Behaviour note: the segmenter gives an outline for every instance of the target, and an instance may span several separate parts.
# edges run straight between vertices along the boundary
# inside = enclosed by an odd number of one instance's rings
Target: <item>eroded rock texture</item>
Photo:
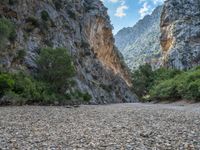
[[[12,70],[17,70],[23,68],[28,68],[29,70],[33,70],[38,67],[35,64],[35,59],[42,47],[63,47],[68,49],[74,61],[77,72],[76,82],[77,80],[77,87],[82,91],[87,91],[91,94],[93,98],[92,102],[97,104],[123,102],[134,102],[138,100],[131,92],[129,88],[130,82],[128,70],[124,64],[121,55],[115,47],[109,18],[107,14],[107,9],[105,8],[100,0],[15,0],[11,5],[9,1],[3,0],[5,1],[0,2],[0,10],[1,16],[7,17],[14,22],[17,27],[17,39],[13,42],[8,41],[6,51],[11,53],[6,53],[1,55],[0,65],[5,69]],[[24,64],[14,61],[17,52],[22,49],[27,51],[26,59]],[[48,13],[48,17],[45,21],[41,14],[45,11]]]
[[[161,18],[161,43],[163,51],[164,57],[164,63],[166,66],[181,69],[188,69],[194,66],[199,65],[200,65],[200,1],[198,0],[166,0],[164,6],[164,7]]]
[[[162,8],[162,6],[158,6],[153,12],[151,15],[147,15],[142,19],[137,22],[133,27],[125,28],[119,31],[115,36],[116,42],[115,42],[117,46],[124,56],[125,60],[129,67],[129,68],[133,70],[138,69],[139,66],[148,63],[152,65],[152,67],[157,68],[160,66],[161,49],[160,42],[160,19]]]

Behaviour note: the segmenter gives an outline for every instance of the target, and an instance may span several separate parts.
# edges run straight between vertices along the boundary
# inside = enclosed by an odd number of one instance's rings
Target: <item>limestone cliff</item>
[[[161,18],[161,43],[163,51],[164,57],[164,63],[167,67],[171,67],[181,69],[188,69],[194,66],[199,65],[200,65],[200,1],[198,0],[166,0],[164,6]]]
[[[115,36],[116,41],[116,45],[122,53],[124,56],[125,60],[128,65],[130,69],[134,70],[138,68],[141,65],[145,63],[150,63],[153,67],[157,68],[159,65],[159,60],[161,55],[160,36],[160,19],[162,8],[162,6],[158,6],[153,12],[151,15],[147,15],[142,19],[137,22],[133,27],[125,28],[119,31]]]
[[[14,41],[7,41],[6,51],[10,53],[1,53],[0,66],[8,70],[28,69],[29,71],[33,71],[37,67],[35,64],[35,60],[41,48],[48,47],[63,47],[68,49],[73,59],[77,72],[76,80],[78,88],[82,91],[86,91],[90,93],[93,99],[92,102],[97,104],[101,103],[132,102],[138,101],[137,99],[131,92],[128,85],[130,82],[128,70],[124,64],[121,55],[115,47],[114,44],[114,39],[112,35],[112,27],[107,13],[107,9],[105,8],[100,0],[16,0],[12,1],[8,0],[4,0],[0,2],[0,13],[1,17],[5,17],[10,19],[15,24],[17,33],[16,37]],[[15,57],[20,50],[24,49],[28,53],[24,62],[16,62]]]

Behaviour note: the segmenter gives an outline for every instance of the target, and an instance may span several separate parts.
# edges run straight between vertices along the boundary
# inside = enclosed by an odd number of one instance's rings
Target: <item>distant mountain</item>
[[[157,67],[159,64],[159,60],[161,56],[160,35],[160,19],[162,10],[162,6],[158,6],[153,12],[151,15],[146,15],[143,19],[138,21],[133,27],[124,28],[118,32],[115,36],[115,43],[118,48],[124,56],[125,60],[128,65],[130,69],[134,70],[138,68],[141,65],[145,63],[149,63],[153,65],[151,66]]]

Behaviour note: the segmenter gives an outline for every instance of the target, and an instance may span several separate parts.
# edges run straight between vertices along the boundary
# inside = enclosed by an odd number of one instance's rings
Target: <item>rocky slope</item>
[[[135,25],[133,27],[125,28],[121,30],[116,34],[115,39],[116,46],[117,46],[124,56],[126,62],[131,69],[136,69],[141,65],[145,63],[150,63],[154,67],[160,66],[159,65],[159,59],[161,55],[160,39],[160,17],[162,9],[162,6],[160,6],[155,9],[151,15],[146,16]]]
[[[121,55],[114,45],[114,39],[112,35],[112,28],[107,12],[107,10],[103,5],[101,1],[97,0],[44,0],[39,1],[31,0],[16,0],[12,1],[8,0],[4,0],[0,2],[0,11],[1,17],[5,17],[11,20],[15,25],[17,34],[14,41],[7,41],[6,45],[7,45],[3,52],[1,52],[0,67],[7,70],[12,71],[24,69],[25,70],[34,71],[37,67],[35,64],[35,60],[41,48],[48,47],[64,47],[68,49],[73,59],[77,72],[76,80],[78,89],[89,92],[92,96],[92,102],[97,103],[133,102],[138,100],[131,92],[128,85],[130,85],[129,74],[123,62]],[[26,51],[27,54],[25,60],[20,62],[15,59],[18,53],[22,49]]]
[[[164,61],[166,66],[181,69],[188,69],[192,67],[193,66],[200,65],[200,1],[198,0],[168,0],[166,1],[165,2],[164,7],[161,18],[161,43],[164,55]]]

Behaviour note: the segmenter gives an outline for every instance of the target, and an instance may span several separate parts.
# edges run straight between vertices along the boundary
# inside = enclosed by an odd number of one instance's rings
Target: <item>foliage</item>
[[[92,98],[90,94],[86,92],[81,92],[72,88],[76,82],[72,78],[75,74],[75,69],[71,59],[66,49],[60,48],[55,49],[49,48],[45,48],[47,49],[42,49],[36,61],[38,66],[38,74],[34,77],[27,74],[20,72],[16,73],[0,72],[0,104],[7,104],[20,105],[29,104],[52,105],[61,105],[77,103],[85,102],[89,102]],[[20,50],[15,58],[22,60],[26,54],[24,50]],[[67,88],[70,92],[66,92]]]
[[[67,95],[71,98],[69,99],[74,99],[84,102],[89,102],[92,98],[92,96],[87,92],[85,92],[85,93],[77,90],[73,92],[72,91],[70,95]]]
[[[172,100],[179,99],[180,97],[177,91],[176,83],[175,83],[173,79],[168,79],[170,80],[165,80],[160,83],[152,88],[150,91],[150,93],[151,97],[157,100]]]
[[[83,93],[83,99],[85,102],[89,102],[92,98],[92,97],[89,93],[85,92],[87,93]]]
[[[54,88],[58,91],[62,91],[63,88],[65,88],[68,82],[68,79],[74,76],[75,75],[75,71],[74,66],[70,57],[66,49],[62,48],[53,49],[51,48],[44,48],[46,49],[42,49],[40,54],[36,62],[37,62],[38,68],[38,75],[39,79],[48,83],[51,83]]]
[[[41,12],[41,17],[44,21],[48,21],[50,17],[49,16],[48,12],[44,10]]]
[[[170,79],[181,73],[181,71],[176,69],[172,69],[168,68],[170,69],[166,68],[160,68],[154,71],[153,72],[153,84],[157,84],[161,81]]]
[[[132,77],[133,91],[140,97],[141,97],[145,96],[148,92],[151,85],[153,81],[152,82],[153,78],[153,72],[151,66],[147,64],[144,65],[139,67],[138,71],[137,69],[132,75]]]
[[[176,100],[183,99],[200,101],[200,70],[196,69],[198,70],[190,70],[183,72],[168,80],[161,80],[159,84],[155,84],[153,88],[151,90],[150,94],[153,99],[158,99],[169,100],[171,99]]]
[[[61,104],[63,105],[69,103],[69,100],[73,101],[74,95],[74,93],[70,93],[70,95],[58,93],[59,92],[55,91],[51,84],[44,82],[40,80],[37,80],[30,76],[26,74],[22,73],[10,74],[12,73],[1,73],[0,76],[0,98],[6,99],[5,105],[6,104],[20,105],[29,104],[52,105],[50,104],[57,105]],[[81,101],[88,101],[92,98],[91,97],[88,93],[82,93],[78,91],[77,92],[76,98]]]
[[[4,48],[5,44],[5,41],[9,39],[12,40],[14,39],[16,35],[14,26],[9,20],[4,18],[0,18],[0,49]]]
[[[183,99],[198,100],[200,100],[200,86],[199,82],[200,76],[200,69],[194,69],[196,70],[192,70],[185,72],[182,74],[174,78],[174,83],[175,81],[177,85],[177,89],[180,94],[181,95]]]
[[[9,74],[1,73],[0,76],[0,97],[2,97],[5,93],[6,92],[10,91],[10,89],[11,91],[14,85],[14,81],[10,75]]]
[[[133,89],[134,91],[143,101],[148,100],[179,100],[181,99],[196,100],[200,101],[200,71],[199,67],[197,67],[187,71],[181,71],[174,69],[161,68],[153,71],[149,65],[144,65],[139,68],[139,70],[135,71],[133,74]]]

